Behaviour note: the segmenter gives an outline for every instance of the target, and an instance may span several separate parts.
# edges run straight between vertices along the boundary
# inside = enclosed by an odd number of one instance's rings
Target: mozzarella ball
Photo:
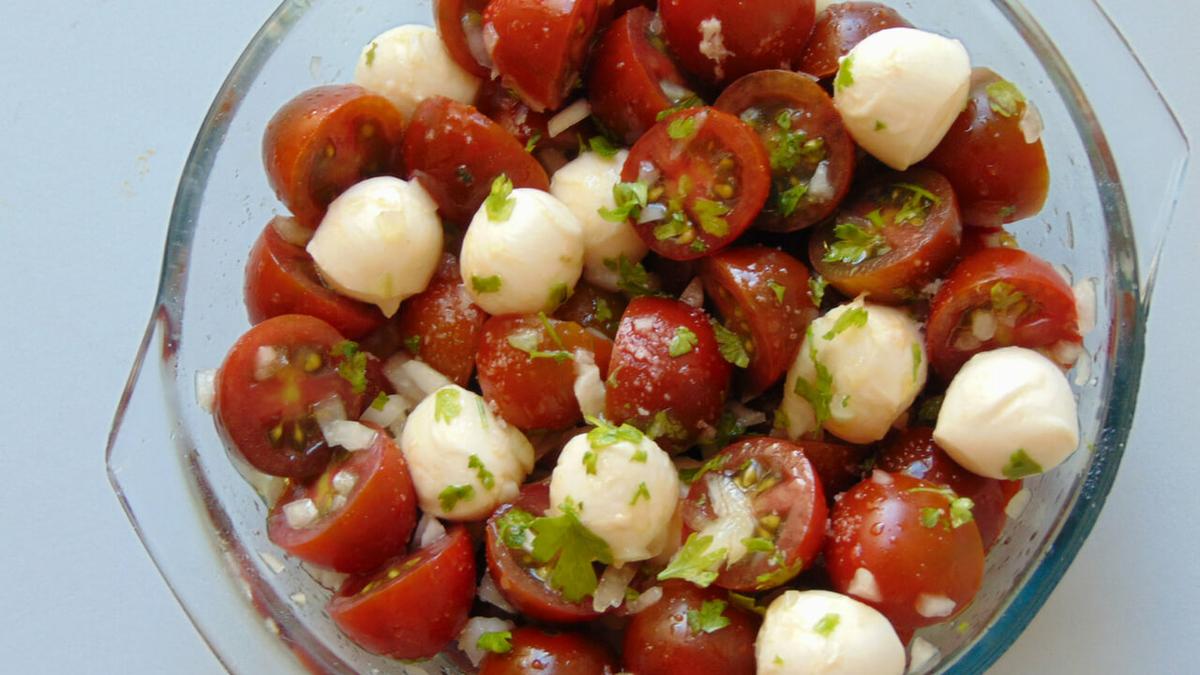
[[[582,524],[609,544],[616,563],[646,560],[660,553],[666,545],[671,522],[680,497],[680,484],[677,472],[668,455],[653,441],[639,434],[639,441],[621,440],[610,445],[594,444],[587,433],[570,440],[563,449],[551,477],[550,490],[551,504],[558,509],[569,501],[576,507]]]
[[[927,380],[927,361],[923,339],[917,323],[903,311],[890,307],[866,303],[862,298],[832,310],[813,322],[787,378],[781,410],[783,426],[793,440],[821,428],[849,442],[863,444],[881,440],[897,419],[911,406]],[[820,406],[820,421],[814,401]]]
[[[579,221],[564,204],[548,193],[530,189],[516,189],[508,197],[513,201],[511,214],[504,220],[492,219],[486,202],[474,216],[463,241],[460,264],[463,280],[475,303],[491,315],[530,314],[554,309],[570,295],[582,274],[584,249],[583,229]]]
[[[534,464],[534,450],[524,435],[495,414],[480,395],[450,384],[427,396],[410,414],[400,439],[400,446],[408,465],[421,509],[432,516],[457,521],[470,521],[484,519],[498,506],[515,498]]]
[[[906,664],[905,649],[889,621],[876,610],[849,597],[828,591],[801,591],[791,590],[776,598],[768,608],[755,645],[758,675],[904,675]]]
[[[1010,347],[978,354],[968,361],[953,379],[945,395],[933,435],[936,442],[958,463],[975,474],[996,479],[1015,479],[1049,470],[1059,465],[1073,453],[1079,444],[1078,416],[1075,398],[1065,375],[1057,365],[1038,352],[1020,347]]]
[[[307,248],[325,281],[343,295],[378,306],[389,317],[395,313],[403,300],[425,290],[442,256],[443,233],[435,202],[417,182],[408,182],[392,177],[378,177],[358,183],[333,201]]]
[[[835,82],[834,102],[851,137],[868,152],[892,168],[902,171],[923,159],[934,150],[968,102],[971,72],[970,59],[961,42],[935,34],[909,28],[892,28],[870,35],[843,57]]]
[[[839,0],[816,0],[814,4],[815,6],[815,12],[818,17],[825,9],[827,9],[830,5],[837,4]]]
[[[389,99],[408,120],[418,105],[427,98],[442,96],[464,103],[473,103],[481,83],[478,78],[464,70],[454,61],[434,28],[421,25],[405,25],[390,30],[380,35],[363,48],[354,75],[354,83]]]
[[[614,222],[600,215],[601,209],[616,209],[613,187],[620,182],[622,170],[629,152],[621,149],[613,158],[605,158],[594,152],[586,152],[557,171],[551,181],[550,192],[571,210],[582,226],[584,243],[584,278],[591,284],[610,291],[618,291],[618,273],[606,265],[606,261],[617,261],[623,256],[635,263],[641,261],[649,250],[627,219]]]

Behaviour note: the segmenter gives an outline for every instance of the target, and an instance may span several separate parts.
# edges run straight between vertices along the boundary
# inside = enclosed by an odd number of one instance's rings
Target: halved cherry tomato
[[[599,25],[601,29],[607,28],[619,17],[636,8],[647,8],[654,11],[658,0],[598,0],[599,18]]]
[[[766,203],[771,183],[767,151],[756,133],[738,118],[713,108],[694,108],[677,113],[653,127],[633,146],[622,172],[622,181],[629,183],[644,181],[648,189],[648,205],[642,211],[644,221],[635,225],[639,235],[651,249],[667,258],[688,261],[718,251],[733,242],[747,229]],[[658,211],[661,218],[645,219],[646,215]]]
[[[902,633],[947,620],[963,611],[978,592],[983,578],[984,549],[975,522],[955,520],[955,512],[944,487],[903,474],[891,474],[879,471],[842,496],[834,508],[832,533],[825,550],[826,562],[835,589],[877,608]]]
[[[608,339],[588,331],[578,324],[541,317],[506,316],[489,319],[483,327],[477,359],[479,381],[485,399],[496,406],[500,415],[511,424],[523,430],[563,430],[583,420],[579,404],[574,391],[577,349],[591,352],[603,378],[607,372],[613,345]]]
[[[774,0],[768,3],[745,0],[661,0],[659,9],[664,24],[667,40],[683,67],[708,84],[718,85],[727,83],[754,71],[778,68],[789,69],[799,61],[813,28],[815,16],[814,0]]]
[[[839,68],[839,59],[849,53],[857,44],[870,35],[885,29],[911,26],[898,12],[891,8],[875,2],[840,2],[832,4],[817,16],[812,35],[798,64],[798,70],[822,79],[832,77]]]
[[[611,675],[619,670],[616,660],[608,649],[602,645],[576,633],[551,633],[523,626],[512,631],[511,643],[512,649],[504,654],[489,653],[480,664],[480,675]]]
[[[809,285],[809,273],[804,264],[787,254],[774,249],[756,246],[726,250],[701,261],[700,269],[707,297],[715,305],[724,325],[742,338],[751,359],[745,373],[744,393],[748,396],[756,396],[772,386],[789,369],[804,338],[806,328],[817,315],[817,308],[813,302]]]
[[[495,67],[502,77],[504,84],[514,89],[534,111],[557,110],[577,84],[597,27],[599,17],[596,0],[490,0],[484,14],[484,32],[495,37],[489,47]]]
[[[268,125],[263,140],[263,158],[270,183],[278,197],[303,226],[312,229],[318,226],[328,205],[345,190],[364,179],[392,173],[399,165],[399,150],[404,130],[403,116],[388,100],[356,85],[343,84],[323,86],[308,90],[287,103],[277,112]]]
[[[507,131],[523,145],[526,150],[539,159],[548,171],[555,170],[575,156],[579,148],[597,133],[590,121],[585,120],[553,137],[549,136],[548,125],[551,115],[545,112],[535,112],[519,97],[498,80],[490,80],[481,85],[475,104],[479,111],[486,115]]]
[[[597,330],[611,339],[615,338],[620,321],[628,302],[623,295],[606,291],[581,280],[571,297],[555,311],[555,318],[576,323],[588,328]]]
[[[494,178],[505,173],[516,187],[549,190],[549,180],[542,166],[505,130],[473,107],[442,97],[433,97],[422,102],[416,110],[404,139],[405,166],[409,178],[418,180],[436,201],[444,218],[459,224],[468,223],[489,194]]]
[[[875,302],[898,303],[915,298],[923,288],[940,277],[953,264],[961,242],[962,228],[954,192],[945,177],[926,169],[913,169],[904,173],[883,175],[856,199],[841,209],[835,218],[815,230],[809,244],[809,255],[815,270],[843,294],[853,297],[866,293]]]
[[[623,655],[625,669],[633,673],[646,674],[685,673],[689,675],[752,675],[755,671],[754,643],[760,621],[757,616],[731,604],[726,594],[715,589],[702,589],[683,581],[673,580],[662,584],[663,598],[634,616],[625,633]],[[707,607],[711,611],[716,603],[723,603],[720,614],[729,624],[723,626],[705,623],[701,614]]]
[[[465,70],[483,80],[491,77],[491,68],[483,64],[491,62],[486,50],[483,31],[483,12],[487,4],[487,0],[434,0],[434,13],[438,32],[452,59]]]
[[[705,430],[715,426],[721,415],[731,380],[731,366],[722,355],[714,331],[705,312],[678,301],[660,298],[641,297],[630,302],[622,320],[614,346],[607,385],[606,417],[615,424],[629,422],[641,428],[654,438],[665,451],[676,452],[685,449]]]
[[[272,542],[300,559],[345,573],[365,573],[376,569],[387,560],[404,551],[417,519],[416,496],[404,458],[399,448],[386,432],[376,428],[376,438],[369,448],[338,457],[316,480],[308,484],[299,484],[279,500],[268,518],[268,535]],[[308,525],[294,527],[290,525],[284,507],[304,499],[311,500],[320,515]]]
[[[524,547],[533,535],[522,526],[512,513],[522,513],[537,517],[545,515],[550,506],[549,486],[547,482],[525,484],[515,504],[501,505],[487,521],[486,546],[488,567],[492,577],[504,598],[522,614],[535,620],[556,623],[577,623],[591,620],[601,615],[592,608],[592,599],[588,597],[577,603],[570,603],[540,575],[540,564],[536,562]]]
[[[407,350],[460,386],[467,386],[475,367],[476,354],[487,313],[473,303],[463,284],[457,258],[447,252],[443,257],[434,278],[424,292],[405,301],[395,323],[398,337]]]
[[[738,491],[749,503],[757,525],[752,538],[754,543],[740,560],[721,569],[716,585],[738,591],[761,591],[783,585],[813,563],[824,543],[828,512],[824,490],[802,447],[785,440],[762,437],[752,437],[735,442],[715,457],[716,468],[696,478],[682,507],[685,528],[689,532],[698,532],[718,518],[714,503],[723,491]]]
[[[365,406],[367,374],[360,369],[359,389],[337,369],[343,357],[333,351],[345,341],[337,330],[319,319],[300,315],[284,315],[269,319],[252,328],[237,341],[227,356],[218,374],[214,406],[218,427],[237,452],[258,470],[271,475],[300,479],[312,477],[324,470],[332,455],[313,414],[316,405],[335,396],[340,399],[348,415],[356,419]]]
[[[772,193],[755,226],[775,232],[789,232],[805,228],[823,220],[835,211],[849,190],[854,171],[856,147],[846,130],[831,98],[820,85],[804,75],[784,70],[769,70],[749,74],[730,85],[715,103],[715,107],[738,116],[758,133],[767,147],[772,175]]]
[[[802,450],[810,462],[823,487],[828,502],[832,503],[836,496],[849,489],[862,480],[865,462],[872,453],[870,447],[841,443],[835,443],[807,440],[800,440],[795,442]]]
[[[1006,346],[1019,346],[1031,349],[1044,349],[1052,359],[1059,343],[1077,344],[1081,342],[1078,326],[1078,315],[1074,293],[1063,277],[1047,262],[1022,250],[1007,248],[987,248],[962,261],[952,270],[931,303],[926,337],[930,363],[941,377],[948,380],[976,353]]]
[[[1023,127],[1024,115],[1033,111],[1017,88],[988,68],[976,68],[972,74],[969,102],[935,150],[925,161],[926,165],[944,174],[950,181],[959,200],[964,222],[969,226],[995,227],[1033,216],[1042,209],[1049,191],[1049,169],[1040,136],[1029,143]]]
[[[357,339],[380,327],[386,320],[378,308],[347,298],[330,289],[322,282],[311,257],[304,248],[291,244],[282,237],[272,221],[263,231],[250,253],[246,268],[244,292],[247,311],[252,325],[273,317],[288,314],[303,314],[325,320],[345,336]]]
[[[475,560],[472,541],[463,526],[450,528],[446,536],[411,555],[394,560],[372,575],[353,576],[346,580],[327,606],[330,619],[353,641],[368,651],[398,659],[430,659],[460,633],[466,623],[475,592]]]
[[[661,29],[661,22],[655,21],[654,12],[643,7],[637,7],[624,14],[610,27],[598,45],[588,81],[588,91],[593,114],[614,137],[631,146],[649,129],[655,125],[659,114],[694,95],[667,52]]]

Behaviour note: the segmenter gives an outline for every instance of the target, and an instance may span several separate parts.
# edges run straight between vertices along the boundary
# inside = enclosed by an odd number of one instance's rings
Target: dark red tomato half
[[[495,68],[500,74],[505,85],[513,89],[534,111],[557,110],[577,85],[597,27],[599,16],[596,0],[490,0],[484,14],[484,33],[495,37],[489,47]]]
[[[1049,169],[1040,135],[1031,142],[1027,140],[1022,121],[1027,112],[1033,112],[1017,87],[987,68],[975,68],[972,74],[969,103],[937,147],[924,163],[949,178],[959,200],[964,222],[969,226],[994,227],[1033,216],[1042,209],[1049,191]]]
[[[654,11],[658,0],[598,0],[599,16],[599,25],[601,29],[607,28],[619,17],[636,8],[647,8]]]
[[[581,146],[598,133],[589,121],[581,122],[553,137],[549,136],[548,123],[552,115],[547,112],[535,112],[520,98],[498,80],[488,80],[480,88],[475,104],[477,108],[507,131],[522,144],[526,151],[539,159],[548,172],[559,167],[574,157]]]
[[[404,117],[388,100],[356,85],[343,84],[318,87],[304,92],[284,105],[269,122],[263,140],[263,158],[270,184],[278,197],[304,227],[314,229],[319,225],[328,205],[346,189],[367,178],[390,174],[398,169],[400,147],[404,131]]]
[[[860,42],[870,35],[889,28],[910,27],[909,23],[894,9],[875,2],[840,2],[831,5],[817,16],[812,35],[798,64],[798,70],[822,79],[832,77],[839,68],[839,59],[847,54]]]
[[[486,536],[486,551],[489,572],[504,598],[521,614],[535,620],[554,623],[579,623],[597,618],[600,614],[592,609],[592,599],[588,597],[574,603],[568,601],[541,576],[541,566],[533,559],[524,546],[533,534],[505,517],[512,512],[521,512],[537,517],[543,516],[549,510],[550,502],[548,482],[525,484],[515,504],[501,505],[487,521]]]
[[[417,517],[416,497],[406,463],[399,448],[386,432],[378,429],[374,443],[364,450],[341,454],[314,482],[296,485],[278,501],[268,518],[268,535],[271,541],[289,553],[303,560],[344,573],[363,573],[373,571],[389,559],[403,552],[415,526]],[[285,507],[305,499],[311,500],[319,515],[311,524],[294,527],[289,524]]]
[[[489,79],[491,75],[490,60],[486,50],[483,34],[483,12],[487,4],[487,0],[434,0],[434,14],[438,32],[452,59],[465,70],[482,79]]]
[[[611,675],[619,670],[616,659],[606,647],[580,634],[572,633],[552,633],[528,627],[521,627],[512,631],[511,651],[502,654],[491,653],[486,656],[480,665],[479,675]]]
[[[854,171],[856,147],[846,130],[831,98],[821,86],[807,76],[784,70],[768,70],[747,75],[729,86],[714,105],[737,116],[752,127],[762,139],[768,152],[772,174],[772,193],[755,227],[775,232],[790,232],[814,225],[833,213],[849,191]]]
[[[715,427],[721,415],[731,381],[731,365],[722,355],[708,316],[702,311],[678,301],[660,298],[641,297],[630,303],[622,320],[614,346],[607,384],[606,417],[615,424],[630,422],[650,434],[665,451],[678,452],[688,447],[707,429]]]
[[[598,45],[588,81],[588,91],[593,114],[615,137],[627,145],[632,145],[657,122],[659,114],[694,95],[667,52],[661,29],[661,22],[656,21],[653,11],[639,6],[621,16],[608,30]]]
[[[743,494],[751,506],[758,525],[752,537],[754,542],[743,558],[721,570],[715,584],[731,590],[749,592],[767,590],[785,584],[814,562],[824,543],[828,512],[823,488],[802,446],[780,439],[754,437],[735,442],[717,455],[717,468],[695,480],[682,507],[685,531],[698,532],[717,518],[713,504],[723,490],[736,490]]]
[[[465,527],[451,528],[445,537],[410,555],[396,559],[374,574],[349,577],[332,598],[327,608],[330,619],[354,642],[368,651],[398,659],[431,659],[460,633],[466,624],[475,592],[476,571],[473,546]]]
[[[684,68],[708,84],[722,85],[755,71],[780,68],[789,70],[798,63],[813,29],[815,14],[814,0],[777,0],[767,3],[750,0],[662,0],[659,7],[668,43]]]
[[[417,108],[404,139],[405,167],[409,178],[418,180],[436,201],[444,218],[458,224],[468,224],[489,193],[494,178],[505,173],[517,188],[549,189],[549,180],[542,166],[505,130],[473,107],[441,97],[424,100]]]
[[[324,470],[333,454],[322,435],[313,413],[316,405],[335,396],[340,399],[348,415],[356,419],[365,406],[366,387],[361,391],[337,370],[343,357],[333,351],[345,340],[337,330],[319,319],[300,315],[285,315],[269,319],[252,328],[235,343],[218,372],[214,405],[216,424],[236,452],[255,468],[270,475],[298,479],[312,478]]]
[[[817,228],[809,242],[809,254],[814,269],[848,298],[868,293],[872,302],[899,303],[916,298],[923,288],[940,277],[953,264],[961,243],[962,227],[954,192],[945,177],[926,169],[913,169],[903,173],[892,173],[882,176],[853,201],[843,206],[835,218]]]
[[[407,350],[460,386],[467,386],[475,367],[476,354],[487,314],[473,303],[462,281],[458,259],[451,254],[445,253],[434,278],[424,292],[405,301],[395,322],[396,333]]]
[[[807,440],[794,441],[802,450],[810,462],[824,489],[827,500],[831,504],[836,496],[856,485],[863,477],[865,463],[872,453],[872,449],[868,447],[843,443],[835,443]]]
[[[832,532],[825,550],[825,560],[835,590],[864,602],[883,613],[901,634],[946,620],[962,612],[974,598],[982,583],[984,552],[977,525],[972,521],[952,524],[951,500],[941,486],[906,475],[879,471],[842,496],[834,508]]]
[[[949,380],[974,354],[1006,346],[1017,346],[1033,349],[1045,349],[1053,356],[1055,346],[1061,342],[1078,344],[1081,340],[1078,328],[1078,311],[1073,291],[1062,276],[1047,262],[1023,250],[1000,247],[985,249],[962,261],[952,270],[931,303],[926,337],[931,367],[943,378]]]
[[[556,430],[568,428],[582,421],[583,417],[574,390],[576,375],[576,350],[591,352],[603,378],[607,374],[613,344],[606,338],[586,330],[578,324],[535,316],[492,317],[484,324],[477,358],[479,383],[486,400],[494,405],[505,420],[522,430]]]
[[[621,318],[628,303],[627,299],[622,294],[605,291],[582,280],[567,301],[556,310],[555,318],[576,323],[587,328],[596,330],[611,339],[615,338]]]
[[[648,188],[648,203],[634,228],[651,249],[665,257],[677,260],[691,260],[713,253],[729,245],[745,231],[761,211],[770,193],[771,182],[768,155],[758,135],[746,124],[733,115],[711,108],[693,108],[675,114],[650,129],[633,147],[623,169],[622,181],[629,183],[644,181]],[[646,217],[656,211],[659,218]]]
[[[635,615],[626,630],[623,649],[624,666],[629,672],[650,675],[654,674],[683,673],[690,675],[753,675],[755,668],[754,644],[760,621],[757,616],[729,603],[727,594],[716,589],[701,589],[685,581],[671,580],[662,585],[663,597],[655,604]],[[728,622],[704,622],[701,617],[707,606],[710,616],[713,609],[720,608],[719,614]]]

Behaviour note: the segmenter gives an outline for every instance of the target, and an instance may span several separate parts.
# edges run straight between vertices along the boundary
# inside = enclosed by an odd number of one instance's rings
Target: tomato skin
[[[839,68],[839,59],[847,54],[860,42],[870,35],[886,29],[912,26],[896,10],[876,2],[843,2],[833,4],[817,16],[812,35],[799,62],[798,70],[822,79],[832,77]]]
[[[458,260],[453,254],[445,253],[431,283],[424,292],[405,301],[395,322],[398,337],[414,357],[418,357],[459,386],[466,387],[475,368],[476,354],[487,314],[473,303],[462,280]]]
[[[535,112],[519,97],[497,80],[487,80],[480,88],[475,104],[479,111],[486,115],[507,131],[540,162],[547,172],[551,174],[578,154],[579,148],[598,133],[589,119],[578,123],[554,137],[549,136],[548,123],[552,116],[549,112]]]
[[[484,14],[485,34],[494,31],[496,38],[491,53],[496,70],[501,74],[504,84],[517,92],[534,111],[556,110],[560,107],[576,84],[596,30],[599,17],[596,0],[490,0]]]
[[[832,532],[825,550],[826,562],[835,590],[846,594],[859,567],[868,570],[874,577],[881,599],[876,601],[854,596],[884,614],[901,633],[950,619],[965,609],[980,588],[983,575],[984,551],[977,526],[973,521],[951,528],[946,511],[950,500],[934,491],[940,486],[902,474],[891,474],[880,471],[877,475],[887,476],[885,485],[874,478],[865,480],[844,495],[834,508]],[[918,599],[922,594],[946,597],[956,603],[949,617],[924,617],[916,610]],[[942,520],[933,527],[926,527],[921,521],[923,508],[942,510]]]
[[[988,68],[975,68],[972,74],[969,104],[924,164],[942,173],[951,181],[961,206],[964,222],[969,226],[995,227],[1036,215],[1042,208],[1049,192],[1049,171],[1043,145],[1040,139],[1028,144],[1020,123],[1028,104],[1019,101],[1013,115],[1006,116],[992,107],[987,87],[1004,80]]]
[[[488,653],[480,665],[480,675],[528,675],[536,673],[543,675],[611,675],[618,670],[616,660],[605,647],[579,634],[571,633],[550,633],[527,627],[521,627],[512,631],[512,650],[504,654]]]
[[[318,87],[305,91],[284,105],[269,122],[263,140],[263,158],[269,181],[278,198],[304,227],[315,229],[319,224],[328,205],[342,192],[364,179],[393,173],[399,165],[399,151],[404,129],[404,117],[388,100],[356,85],[344,84]]]
[[[452,59],[466,71],[481,79],[488,80],[492,71],[482,63],[471,48],[471,39],[468,35],[468,30],[478,34],[473,36],[482,47],[482,15],[488,0],[434,0],[434,15],[438,32]]]
[[[822,485],[828,502],[832,503],[836,496],[853,487],[863,478],[864,464],[873,451],[868,447],[849,444],[806,440],[799,440],[794,443],[800,447],[812,466]]]
[[[660,298],[641,297],[630,303],[622,320],[614,346],[607,385],[606,417],[615,424],[629,422],[646,430],[654,426],[655,416],[661,413],[672,422],[673,432],[655,439],[668,453],[684,450],[707,428],[715,426],[723,410],[731,379],[731,365],[721,356],[714,332],[704,312],[678,301]],[[670,346],[680,329],[689,330],[696,336],[696,343],[690,351],[677,357],[670,356]]]
[[[1079,343],[1082,339],[1078,330],[1078,313],[1074,294],[1070,286],[1049,263],[1027,252],[1017,249],[998,247],[984,249],[961,261],[950,273],[931,303],[926,335],[930,363],[939,376],[948,381],[976,353],[1005,346],[1019,346],[1031,349],[1048,348],[1062,341]],[[1031,301],[1033,306],[1017,319],[1014,326],[973,348],[965,349],[957,342],[958,334],[971,328],[964,325],[972,310],[991,308],[991,289],[1002,281]]]
[[[327,610],[331,620],[353,641],[368,651],[398,659],[418,659],[431,658],[460,633],[466,623],[475,592],[475,563],[473,546],[465,528],[457,526],[450,529],[445,537],[410,555],[398,558],[373,575],[361,575],[348,578],[329,602]],[[399,575],[391,579],[387,578],[390,571],[398,571]],[[379,581],[376,587],[368,589],[369,584]]]
[[[742,390],[748,396],[756,396],[769,388],[786,373],[803,341],[806,329],[819,312],[811,297],[808,269],[798,260],[778,250],[757,246],[725,250],[700,262],[700,271],[707,297],[715,306],[725,326],[747,340],[750,363],[744,374],[745,385]],[[779,297],[777,289],[782,289],[783,297]]]
[[[500,174],[506,174],[517,189],[523,187],[547,191],[550,183],[545,171],[517,140],[475,108],[443,97],[433,97],[422,102],[417,108],[404,138],[404,154],[406,171],[409,178],[418,180],[435,200],[443,217],[456,224],[468,224],[490,192],[493,179]]]
[[[754,643],[760,621],[757,616],[729,603],[722,613],[730,621],[729,625],[709,633],[703,631],[693,632],[688,621],[688,612],[701,612],[704,602],[720,601],[728,602],[727,594],[715,589],[701,589],[687,582],[672,579],[662,584],[663,596],[658,602],[634,616],[625,633],[623,652],[625,670],[646,675],[665,673],[687,673],[691,675],[752,675],[755,671]]]
[[[576,323],[584,327],[599,331],[610,339],[615,339],[621,318],[628,303],[624,295],[603,290],[582,280],[567,301],[556,310],[555,318]]]

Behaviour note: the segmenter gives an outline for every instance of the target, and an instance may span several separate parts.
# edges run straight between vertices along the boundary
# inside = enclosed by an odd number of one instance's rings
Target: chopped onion
[[[478,646],[479,639],[486,633],[509,631],[514,627],[513,623],[506,620],[488,617],[471,617],[458,637],[457,646],[467,657],[474,667],[478,667],[488,652]]]
[[[1096,278],[1088,278],[1082,280],[1074,285],[1073,290],[1076,299],[1078,322],[1078,329],[1081,335],[1087,335],[1096,327],[1097,305]]]
[[[1033,496],[1028,488],[1022,488],[1009,500],[1005,507],[1005,513],[1008,518],[1016,520],[1021,515]]]
[[[348,501],[345,495],[339,494],[335,494],[331,500],[330,511],[339,511],[345,507]]]
[[[307,601],[307,595],[301,592],[292,593],[289,597],[295,604],[302,606],[306,605]]]
[[[264,624],[267,630],[273,634],[278,636],[280,633],[280,629],[278,623],[272,618],[267,617],[264,621]]]
[[[612,565],[606,568],[593,595],[592,607],[594,612],[603,613],[609,609],[620,606],[624,600],[625,592],[637,572],[638,564],[628,564],[620,567]]]
[[[216,376],[217,372],[215,369],[198,370],[195,375],[195,393],[197,402],[202,409],[207,413],[212,414],[215,397]]]
[[[369,405],[360,418],[361,421],[371,423],[389,429],[395,436],[399,436],[408,415],[414,407],[412,403],[404,397],[399,395],[390,395],[381,410]]]
[[[974,337],[981,342],[985,342],[992,339],[995,335],[998,323],[994,314],[989,310],[978,309],[971,313],[971,332]]]
[[[661,80],[659,84],[661,90],[668,100],[677,103],[694,95],[691,90],[670,80]],[[656,14],[654,21],[660,21]]]
[[[383,366],[383,372],[398,394],[411,401],[420,401],[437,390],[452,383],[444,375],[421,361],[411,358],[406,353],[400,352],[388,359]]]
[[[334,422],[339,421],[343,421],[347,419],[345,408],[339,396],[335,395],[321,401],[314,406],[313,411],[313,415],[321,430],[324,436],[328,436],[327,428]]]
[[[271,378],[287,363],[286,356],[277,351],[276,349],[270,346],[263,345],[258,347],[255,356],[255,367],[254,376],[256,381],[264,381]]]
[[[375,441],[378,435],[377,431],[358,422],[346,420],[336,420],[322,426],[322,431],[326,442],[331,446],[339,446],[349,451],[360,451],[369,448]]]
[[[703,308],[705,297],[703,283],[700,277],[695,277],[688,285],[680,295],[680,301],[694,308]]]
[[[547,132],[550,138],[554,138],[579,123],[585,120],[591,115],[592,109],[587,99],[579,99],[552,117],[547,123]]]
[[[654,163],[648,161],[644,161],[639,164],[639,174],[638,181],[651,185],[656,184],[661,176],[661,172]]]
[[[907,675],[918,675],[925,672],[933,665],[940,655],[940,650],[930,642],[919,636],[915,637],[910,646],[910,664],[907,670]]]
[[[480,584],[477,595],[481,601],[498,608],[507,613],[515,614],[516,610],[507,601],[500,592],[495,582],[490,573],[485,573]]]
[[[423,513],[422,517],[417,526],[414,533],[414,540],[419,548],[424,548],[441,539],[445,536],[447,532],[443,524],[436,518],[427,513]]]
[[[956,607],[956,603],[951,599],[943,595],[936,595],[923,593],[918,595],[915,605],[915,608],[918,614],[926,618],[942,618],[950,616],[954,611]]]
[[[272,554],[264,551],[260,551],[259,556],[272,572],[272,573],[277,575],[285,569],[285,564]]]
[[[494,49],[498,36],[493,26],[489,23],[490,33],[493,37],[490,46],[483,27],[479,25],[478,30],[473,27],[465,27],[464,31],[468,48],[473,58],[481,65],[490,70],[494,68],[491,53]]]
[[[1050,348],[1050,353],[1053,359],[1060,364],[1068,367],[1072,366],[1077,362],[1084,351],[1082,345],[1076,342],[1063,340],[1056,343]]]
[[[276,216],[271,220],[271,225],[280,237],[290,244],[302,248],[306,247],[314,235],[314,231],[304,227],[294,218],[286,216]]]
[[[856,571],[847,589],[847,594],[856,596],[863,599],[875,602],[882,601],[881,593],[874,575],[868,569],[859,567]]]
[[[831,200],[837,195],[834,187],[829,178],[829,161],[825,160],[820,162],[809,181],[808,188],[806,195],[814,202],[823,202]]]
[[[654,586],[641,593],[636,599],[626,603],[626,610],[631,614],[637,614],[654,605],[662,598],[663,592],[661,586]]]
[[[338,590],[349,575],[337,572],[333,570],[308,563],[301,563],[301,568],[320,586],[328,590]]]
[[[606,390],[592,352],[584,349],[577,349],[574,353],[574,364],[575,378],[573,389],[576,398],[582,412],[586,416],[598,416],[603,414],[606,406]]]
[[[1019,126],[1027,144],[1036,143],[1040,138],[1044,129],[1044,123],[1039,110],[1035,104],[1031,101],[1027,101],[1025,110],[1019,122]]]
[[[767,416],[764,412],[750,408],[740,403],[735,402],[730,405],[729,409],[733,414],[737,423],[745,428],[750,428],[767,422]]]
[[[494,51],[499,39],[498,32],[493,24],[489,22],[484,24],[481,33],[482,42],[485,50],[488,56],[488,61],[491,62],[494,57]],[[498,76],[499,74],[492,65],[494,75]]]
[[[251,485],[262,498],[268,507],[273,507],[289,486],[288,481],[283,478],[269,475],[259,471],[253,467],[236,452],[230,452],[228,455],[233,465],[246,482]]]
[[[658,222],[666,218],[669,212],[667,206],[660,203],[656,202],[648,205],[642,209],[638,219],[638,224],[646,224]]]
[[[309,498],[303,498],[284,505],[283,510],[287,524],[294,529],[299,529],[307,527],[317,520],[320,514],[313,500]]]
[[[332,486],[335,492],[340,495],[346,495],[350,493],[357,483],[357,476],[351,471],[347,469],[343,469],[335,474],[332,479]]]
[[[945,281],[942,279],[937,279],[924,286],[920,291],[922,295],[930,297],[936,296]]]
[[[753,537],[757,524],[752,503],[746,493],[740,489],[730,477],[719,473],[709,473],[705,478],[709,500],[716,518],[701,529],[697,537],[712,536],[710,550],[726,549],[726,565],[733,565],[742,559],[748,552],[743,541]]]
[[[893,479],[888,473],[878,469],[872,471],[871,480],[876,484],[885,486],[893,484]]]

